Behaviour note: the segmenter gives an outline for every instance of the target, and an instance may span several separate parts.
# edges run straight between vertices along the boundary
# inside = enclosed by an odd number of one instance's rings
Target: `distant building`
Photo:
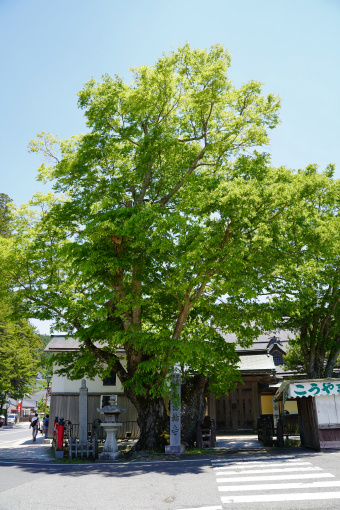
[[[86,385],[88,389],[88,423],[92,423],[97,419],[101,419],[104,417],[98,411],[108,399],[111,394],[118,395],[118,405],[127,411],[121,415],[121,421],[126,422],[136,422],[137,418],[137,412],[134,406],[125,395],[121,384],[117,376],[113,371],[109,377],[101,378],[97,376],[92,380],[86,378]],[[56,374],[57,366],[54,366],[51,384],[50,427],[53,427],[53,421],[55,417],[61,417],[72,422],[72,424],[79,424],[79,405],[78,400],[81,383],[81,379],[77,380],[72,380],[64,376]],[[75,351],[79,350],[79,344],[78,340],[60,335],[52,335],[50,343],[45,347],[45,352],[57,353]],[[52,429],[49,427],[49,436],[52,435]],[[123,349],[120,354],[124,354]]]
[[[217,430],[233,431],[242,430],[255,430],[257,425],[257,417],[262,414],[273,412],[272,399],[283,378],[292,375],[282,370],[283,356],[286,352],[289,340],[293,335],[288,331],[276,331],[271,334],[260,335],[255,341],[251,348],[246,349],[237,345],[236,350],[240,357],[240,362],[239,366],[244,384],[238,383],[235,390],[224,396],[217,399],[211,394],[208,398],[208,415],[216,420]],[[112,392],[118,396],[118,404],[128,411],[121,416],[122,422],[135,422],[137,418],[137,413],[135,408],[125,395],[121,383],[113,372],[110,377],[102,379],[98,376],[93,380],[86,379],[88,390],[88,422],[92,423],[95,419],[102,418],[97,409],[102,407],[103,402]],[[57,375],[54,368],[51,390],[50,422],[56,416],[69,420],[75,424],[79,423],[78,412],[78,399],[81,380],[71,380],[64,376]],[[67,338],[63,335],[54,335],[44,351],[53,353],[75,351],[79,349],[79,342],[72,338]],[[233,335],[224,335],[225,341],[237,344],[237,337]],[[290,402],[286,404],[291,412],[297,412],[296,402]]]
[[[240,358],[239,366],[243,383],[238,383],[235,389],[227,395],[216,399],[212,394],[208,398],[208,413],[210,417],[216,420],[217,431],[228,431],[255,430],[257,426],[257,417],[262,414],[273,414],[272,398],[283,379],[289,377],[293,373],[284,371],[283,366],[283,357],[287,351],[289,339],[294,337],[293,332],[281,330],[266,334],[260,335],[250,348],[244,348],[237,344],[237,338],[235,334],[223,335],[227,342],[236,344],[236,350]],[[296,402],[286,402],[286,411],[293,413],[297,412]]]

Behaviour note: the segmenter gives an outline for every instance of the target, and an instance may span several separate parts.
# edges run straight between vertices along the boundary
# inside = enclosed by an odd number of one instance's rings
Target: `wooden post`
[[[261,409],[260,398],[258,392],[258,382],[256,381],[252,381],[252,388],[253,408],[253,415],[254,429],[256,428],[257,424],[257,418],[259,417],[261,413]]]

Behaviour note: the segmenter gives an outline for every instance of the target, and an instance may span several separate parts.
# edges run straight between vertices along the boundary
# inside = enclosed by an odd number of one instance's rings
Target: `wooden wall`
[[[79,424],[79,393],[51,393],[50,416],[50,420],[49,424],[48,437],[53,437],[53,425],[55,417],[62,417],[66,420],[70,420],[74,424]],[[137,412],[134,406],[124,394],[118,394],[118,405],[127,411],[120,415],[121,422],[132,421],[137,421]],[[88,423],[92,423],[96,418],[103,420],[104,415],[101,414],[96,410],[101,407],[101,394],[88,394]]]
[[[315,407],[315,403],[313,397],[304,398],[297,398],[298,410],[299,414],[301,418],[302,426],[301,439],[304,446],[318,450],[320,447],[318,432],[318,425]]]
[[[333,426],[329,427],[325,426],[319,426],[319,433],[320,449],[328,448],[335,449],[340,449],[340,424],[338,424],[337,427]]]
[[[209,402],[209,414],[211,418],[215,418],[217,430],[235,431],[238,430],[255,430],[257,427],[257,418],[261,413],[261,406],[260,397],[258,389],[258,378],[255,376],[244,376],[244,385],[240,383],[237,386],[230,394],[216,399],[215,406],[215,416],[213,416],[213,403],[214,397],[210,397]]]
[[[304,446],[312,448],[317,450],[325,448],[340,448],[340,399],[338,395],[328,395],[330,396],[310,397],[297,398],[299,414],[302,422],[302,438],[304,441]]]

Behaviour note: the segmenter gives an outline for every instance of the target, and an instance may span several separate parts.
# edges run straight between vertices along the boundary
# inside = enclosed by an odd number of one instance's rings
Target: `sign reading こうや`
[[[289,398],[300,397],[318,396],[322,396],[335,395],[340,394],[340,382],[338,383],[323,381],[325,382],[316,382],[294,383],[289,386]]]

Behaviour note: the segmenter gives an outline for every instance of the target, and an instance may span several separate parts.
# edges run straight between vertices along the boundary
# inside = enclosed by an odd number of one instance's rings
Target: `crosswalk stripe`
[[[297,467],[279,468],[273,469],[270,467],[266,468],[268,469],[251,469],[236,471],[224,471],[216,472],[216,476],[226,475],[251,474],[277,473],[286,472],[301,471],[301,467]],[[323,469],[319,467],[317,467],[309,466],[307,467],[303,467],[304,471],[319,471]]]
[[[213,458],[212,463],[216,463],[227,462],[227,463],[238,462],[243,461],[241,462],[258,461],[267,461],[271,462],[273,460],[300,460],[295,456],[291,456],[293,455],[287,456],[289,455],[285,456],[274,456],[270,457],[266,456],[250,457],[239,457],[224,459],[214,459]]]
[[[269,502],[290,501],[317,500],[340,499],[340,492],[324,492],[312,493],[308,493],[284,494],[260,495],[238,496],[225,496],[221,497],[222,502],[223,504],[234,503],[248,503]]]
[[[219,465],[213,468],[214,471],[218,471],[223,469],[228,470],[240,469],[240,468],[244,469],[248,468],[250,469],[258,467],[265,467],[270,466],[270,468],[273,468],[287,466],[307,466],[312,464],[309,462],[302,462],[286,463],[288,462],[280,463],[275,463],[271,464],[260,462],[256,462],[258,463],[240,463],[233,465]]]
[[[334,477],[334,475],[330,473],[322,473],[318,472],[314,473],[289,474],[268,476],[265,477],[266,481],[273,480],[293,480],[297,479],[320,478],[327,478]],[[217,478],[218,483],[234,483],[235,481],[239,482],[252,481],[260,481],[263,479],[259,476],[242,476],[240,477],[239,476],[232,478]]]
[[[287,483],[246,485],[219,486],[218,489],[221,492],[236,492],[255,491],[264,490],[262,491],[279,490],[296,489],[319,488],[340,487],[340,481],[319,481],[315,482],[307,482]]]
[[[223,471],[227,473],[236,471],[240,473],[238,470],[245,470],[245,472],[251,472],[251,470],[260,468],[265,469],[269,471],[279,468],[281,470],[285,470],[289,469],[291,470],[302,469],[306,469],[313,465],[309,462],[302,462],[304,463],[288,464],[273,464],[269,465],[257,464],[253,465],[227,466],[222,466],[214,467],[215,474],[217,475]]]
[[[311,464],[310,462],[300,461],[297,460],[293,462],[292,461],[276,462],[240,462],[221,464],[213,464],[213,469],[216,470],[225,468],[227,469],[248,468],[256,467],[261,466],[266,467],[271,466],[269,467],[290,466],[301,466]]]
[[[192,508],[178,509],[181,510],[222,510],[222,506],[210,506],[208,507],[198,507]]]

